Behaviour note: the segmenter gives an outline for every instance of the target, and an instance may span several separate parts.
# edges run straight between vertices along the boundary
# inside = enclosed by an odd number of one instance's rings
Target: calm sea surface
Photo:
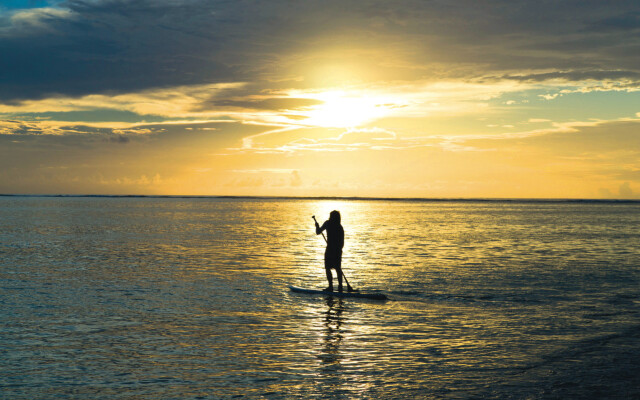
[[[0,399],[92,398],[181,399],[208,398],[325,399],[622,398],[640,395],[640,235],[640,203],[308,200],[242,199],[0,197]],[[323,238],[314,234],[312,214],[322,223],[333,209],[341,210],[346,236],[343,265],[350,284],[364,291],[384,292],[392,299],[386,302],[328,298],[289,292],[288,285],[316,288],[327,286],[323,266]]]

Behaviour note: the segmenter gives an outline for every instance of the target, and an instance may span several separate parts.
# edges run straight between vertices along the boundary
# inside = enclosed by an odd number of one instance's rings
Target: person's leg
[[[326,268],[326,274],[329,285],[326,290],[331,291],[333,291],[333,282],[331,270],[330,268]]]
[[[338,291],[342,292],[343,290],[343,286],[342,282],[343,278],[343,274],[340,266],[336,268],[338,283]]]
[[[338,289],[341,292],[343,289],[342,283],[343,277],[343,275],[341,267],[342,253],[341,251],[340,251],[336,253],[335,266],[335,268],[337,273],[338,281],[339,282]]]
[[[325,266],[326,274],[329,285],[326,290],[331,291],[333,291],[333,281],[330,264],[330,259],[326,253],[325,256]]]

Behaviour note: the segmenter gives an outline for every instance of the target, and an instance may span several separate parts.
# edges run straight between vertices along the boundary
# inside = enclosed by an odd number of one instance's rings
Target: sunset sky
[[[55,194],[273,195],[306,196],[581,198],[640,199],[640,1],[478,0],[391,1],[193,0],[3,0],[0,5],[0,193]]]

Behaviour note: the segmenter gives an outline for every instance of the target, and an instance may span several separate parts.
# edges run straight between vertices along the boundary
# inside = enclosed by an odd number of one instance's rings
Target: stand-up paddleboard
[[[379,293],[368,293],[352,292],[326,291],[322,290],[310,289],[301,288],[293,286],[289,286],[290,290],[294,292],[301,293],[309,294],[330,296],[334,297],[349,298],[361,298],[375,300],[388,300],[388,297],[386,295]]]

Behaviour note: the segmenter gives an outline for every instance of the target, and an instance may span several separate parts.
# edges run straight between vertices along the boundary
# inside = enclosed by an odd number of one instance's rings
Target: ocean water
[[[584,202],[315,200],[302,199],[0,197],[0,399],[96,398],[121,399],[298,399],[501,399],[638,398],[640,394],[640,228],[640,203]],[[386,293],[392,300],[335,299],[289,292],[288,285],[316,288],[326,287],[323,265],[323,238],[314,234],[312,214],[324,221],[332,209],[340,209],[346,234],[343,265],[350,284],[363,291]]]

